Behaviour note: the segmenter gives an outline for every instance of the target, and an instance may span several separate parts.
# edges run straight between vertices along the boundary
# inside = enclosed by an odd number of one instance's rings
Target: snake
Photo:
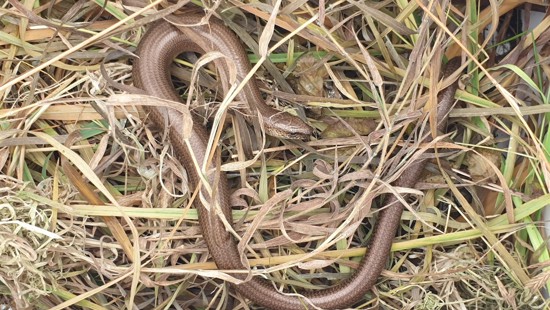
[[[171,81],[170,68],[175,57],[184,52],[193,52],[201,54],[212,52],[220,52],[236,64],[236,83],[240,83],[251,69],[246,52],[237,37],[221,20],[211,17],[206,25],[202,21],[204,16],[197,14],[170,16],[170,22],[160,20],[151,25],[139,42],[137,50],[138,59],[133,64],[134,85],[149,95],[173,101],[181,101]],[[279,291],[272,282],[257,276],[249,278],[247,272],[231,274],[243,282],[233,285],[237,292],[257,305],[270,309],[292,310],[297,309],[337,309],[349,307],[364,297],[374,285],[389,259],[390,250],[399,225],[404,206],[394,194],[383,202],[387,207],[381,210],[366,252],[355,272],[335,285],[319,290],[308,290],[299,294],[290,294]],[[239,252],[235,238],[225,227],[222,215],[229,224],[233,223],[229,200],[230,194],[226,179],[212,162],[201,168],[186,166],[191,189],[200,186],[200,193],[206,199],[196,199],[193,203],[198,211],[200,227],[211,256],[219,269],[248,271]],[[144,108],[152,122],[160,128],[166,128],[175,157],[185,165],[195,162],[206,164],[208,133],[200,121],[193,121],[191,133],[185,140],[182,136],[185,126],[181,116],[165,107],[149,106]],[[289,139],[304,137],[310,135],[312,129],[296,116],[281,112],[266,105],[253,78],[248,80],[236,98],[248,104],[253,112],[261,119],[268,134]],[[442,133],[446,127],[447,115],[452,106],[458,82],[453,82],[438,95],[437,129]],[[409,164],[392,185],[413,188],[427,164],[425,159]],[[224,84],[224,91],[230,86],[227,61],[217,59],[215,63],[219,77]],[[453,58],[447,64],[444,71],[445,77],[458,70],[461,62],[459,58]],[[216,186],[213,190],[209,190],[199,184],[205,181]],[[218,206],[221,211],[221,217],[211,207]],[[429,134],[424,134],[424,143],[430,140]],[[209,209],[202,201],[210,203]]]

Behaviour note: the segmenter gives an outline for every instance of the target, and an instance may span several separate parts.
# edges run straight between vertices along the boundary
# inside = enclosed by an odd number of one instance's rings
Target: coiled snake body
[[[176,27],[165,21],[158,22],[151,27],[141,41],[138,48],[139,59],[134,63],[134,77],[136,86],[153,96],[176,101],[180,100],[175,91],[170,79],[169,68],[174,57],[183,52],[191,51],[201,53],[213,51],[220,51],[236,62],[237,68],[237,78],[239,83],[250,69],[246,54],[235,35],[218,20],[211,18],[208,25],[182,26]],[[332,287],[317,291],[309,291],[302,294],[307,298],[286,295],[276,290],[271,283],[261,278],[255,277],[235,287],[238,292],[255,303],[264,307],[274,309],[312,309],[311,304],[324,309],[346,308],[352,305],[364,296],[376,282],[388,259],[392,242],[399,225],[404,207],[393,194],[385,203],[391,206],[381,211],[368,250],[359,267],[351,276]],[[148,107],[149,117],[161,128],[169,128],[169,137],[175,154],[183,164],[193,162],[193,156],[201,165],[205,160],[208,137],[206,131],[198,122],[194,122],[191,135],[186,143],[181,136],[183,130],[182,117],[164,108]],[[199,213],[199,222],[210,252],[218,268],[226,270],[242,270],[247,268],[242,263],[235,241],[216,213],[207,211],[199,199],[195,199],[195,205]],[[280,128],[291,133],[294,128],[296,137],[311,134],[311,129],[300,120],[285,113],[280,113],[264,105],[260,94],[252,78],[239,95],[238,99],[249,103],[262,119],[270,134],[281,135]],[[224,177],[216,177],[213,165],[209,165],[203,169],[207,172],[206,178],[210,184],[217,184],[214,197],[210,197],[212,205],[218,204],[228,222],[232,223],[231,209],[228,201],[229,191]],[[443,91],[440,97],[437,128],[441,131],[445,130],[446,118],[456,91],[456,82]],[[421,161],[410,165],[393,185],[402,187],[413,187],[424,168],[425,162]],[[198,24],[203,16],[192,15],[183,17],[169,18],[185,25]],[[195,168],[187,166],[192,189],[199,184],[200,179]],[[220,78],[225,84],[223,89],[227,89],[227,77],[224,72],[225,63],[221,62],[216,64]],[[446,66],[446,75],[457,70],[460,63],[459,59],[454,59]],[[247,275],[235,274],[234,276],[244,279]],[[202,190],[204,196],[209,197],[208,191]]]

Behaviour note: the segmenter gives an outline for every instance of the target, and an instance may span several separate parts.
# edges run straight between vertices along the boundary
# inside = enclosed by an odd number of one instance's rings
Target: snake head
[[[298,117],[285,112],[279,112],[271,114],[268,118],[264,115],[262,116],[264,128],[267,134],[274,137],[286,139],[295,139],[308,140],[313,133],[313,128],[307,124]]]

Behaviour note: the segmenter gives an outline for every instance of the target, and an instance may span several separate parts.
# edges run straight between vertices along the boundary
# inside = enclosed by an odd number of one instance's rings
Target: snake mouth
[[[280,136],[277,138],[281,138],[289,140],[310,140],[311,136],[311,134],[304,134],[292,133],[294,134],[283,136],[285,137]]]

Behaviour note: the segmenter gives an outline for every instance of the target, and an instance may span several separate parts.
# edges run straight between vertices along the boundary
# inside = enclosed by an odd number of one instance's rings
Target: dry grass
[[[469,63],[457,96],[463,101],[450,113],[449,138],[439,143],[439,160],[433,160],[427,176],[418,183],[417,201],[402,216],[402,229],[392,249],[391,269],[383,272],[374,290],[356,305],[360,308],[379,307],[391,309],[541,309],[548,306],[542,291],[549,287],[549,257],[541,212],[550,199],[549,132],[549,17],[537,25],[532,32],[509,34],[515,17],[507,14],[515,0],[480,12],[475,0],[449,7],[448,1],[332,2],[321,9],[304,0],[282,2],[280,6],[233,1],[211,5],[248,47],[253,62],[262,64],[256,75],[266,96],[282,109],[296,111],[321,133],[309,141],[294,143],[268,138],[266,143],[252,131],[249,145],[244,138],[245,129],[233,112],[226,117],[227,127],[216,142],[231,186],[236,231],[251,238],[245,253],[251,266],[265,268],[276,281],[300,288],[319,288],[347,276],[360,259],[381,201],[379,195],[393,190],[387,185],[395,180],[406,158],[420,147],[405,142],[407,124],[423,124],[435,104],[439,67],[442,59],[461,52]],[[109,75],[120,83],[131,84],[131,54],[144,32],[142,26],[175,8],[158,0],[133,18],[117,2],[87,1],[45,1],[32,8],[33,1],[8,0],[35,13],[0,4],[0,71],[0,303],[19,309],[81,308],[104,309],[199,309],[223,307],[234,293],[218,279],[233,280],[226,274],[216,270],[201,235],[184,176],[184,164],[170,156],[171,150],[157,129],[144,126],[141,96],[123,95],[105,82],[98,68],[108,53],[117,50],[123,55],[105,65]],[[69,159],[101,195],[95,204],[81,196],[60,165],[62,155]],[[215,114],[215,97],[203,89],[191,108],[205,118]],[[499,16],[503,16],[491,42],[475,33]],[[84,139],[68,147],[63,145],[75,130]],[[236,297],[234,308],[246,310],[246,302]],[[511,45],[504,58],[496,49]],[[261,36],[266,23],[277,27]],[[256,227],[250,225],[257,216],[265,217]],[[528,10],[543,7],[519,6]]]

